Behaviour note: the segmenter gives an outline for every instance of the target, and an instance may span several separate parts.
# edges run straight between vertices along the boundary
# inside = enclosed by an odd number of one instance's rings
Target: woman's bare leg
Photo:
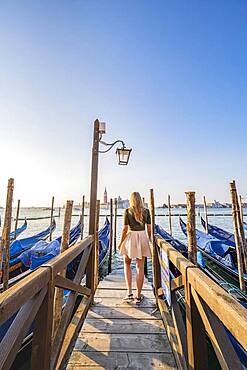
[[[125,278],[128,294],[132,294],[132,274],[131,263],[131,259],[126,255],[124,255],[124,270]]]
[[[144,279],[144,263],[145,257],[141,258],[143,259],[136,259],[136,282],[137,294],[137,298],[140,298],[143,285]]]

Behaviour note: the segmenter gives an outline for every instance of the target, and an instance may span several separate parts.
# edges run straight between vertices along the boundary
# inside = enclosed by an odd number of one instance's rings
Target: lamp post
[[[117,140],[113,143],[107,143],[101,140],[106,131],[105,122],[100,122],[97,118],[94,123],[93,143],[92,150],[91,175],[90,201],[89,216],[89,235],[93,235],[95,232],[95,223],[96,207],[97,195],[98,173],[98,163],[99,153],[105,153],[111,150],[116,144],[121,143],[121,147],[116,149],[116,153],[118,156],[118,165],[127,165],[129,160],[130,154],[132,149],[127,149],[123,141],[121,140]],[[94,278],[95,272],[94,270],[95,266],[94,261],[95,251],[93,247],[92,249],[87,266],[86,283],[87,287],[93,290],[94,286]],[[99,145],[100,143],[108,147],[106,150],[99,150]]]

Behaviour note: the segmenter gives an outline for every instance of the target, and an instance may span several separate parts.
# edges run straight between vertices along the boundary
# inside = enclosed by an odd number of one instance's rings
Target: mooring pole
[[[83,239],[84,233],[84,223],[85,219],[84,221],[85,215],[85,195],[83,195],[82,200],[81,218],[81,240]]]
[[[2,268],[2,261],[3,251],[5,252],[4,257],[3,278],[3,291],[7,290],[8,288],[9,274],[9,265],[10,243],[11,222],[12,210],[13,193],[14,189],[14,179],[10,178],[8,181],[7,195],[6,202],[5,215],[4,220],[4,224],[2,232],[1,251],[0,265]]]
[[[171,212],[171,208],[170,195],[168,195],[168,207],[169,223],[169,230],[171,236],[172,234],[172,223]]]
[[[240,205],[241,197],[238,197],[236,185],[234,180],[233,182],[235,186],[235,195],[236,209],[238,228],[241,240],[242,252],[241,250],[243,260],[244,262],[245,271],[247,272],[247,247],[246,242],[245,233],[243,225],[243,218],[241,212],[241,207]]]
[[[60,218],[61,212],[61,207],[59,207],[58,214],[59,219]]]
[[[100,123],[97,118],[94,123],[93,143],[92,152],[91,175],[90,201],[89,218],[89,235],[94,235],[95,231],[95,220],[96,210],[97,192],[98,170],[99,145],[100,136],[99,127]],[[91,251],[87,266],[86,273],[86,286],[90,289],[94,287],[94,276],[95,260],[94,262],[95,254],[95,248],[93,247]]]
[[[110,234],[109,247],[109,251],[108,268],[108,274],[112,272],[112,255],[113,237],[113,201],[114,200],[110,199]]]
[[[144,257],[144,275],[147,276],[148,274],[148,268],[147,261],[147,257]],[[142,198],[143,206],[145,209],[145,198],[144,197]]]
[[[230,182],[230,191],[232,203],[232,212],[233,220],[234,234],[236,247],[237,261],[238,267],[239,281],[240,289],[245,292],[245,285],[243,276],[244,272],[243,265],[241,247],[240,237],[239,234],[238,226],[237,205],[237,197],[236,190],[235,181]]]
[[[54,196],[52,196],[51,210],[50,219],[50,231],[49,240],[52,241],[52,234],[53,230],[52,229],[53,225],[53,221],[54,205]]]
[[[95,280],[94,291],[97,288],[99,280],[99,233],[98,235],[99,229],[99,224],[100,206],[100,200],[97,200],[96,204],[96,208],[95,227]]]
[[[239,195],[239,207],[241,218],[242,224],[243,222],[243,210],[242,201],[242,197],[243,196]]]
[[[14,236],[14,240],[16,239],[17,235],[18,221],[19,217],[20,205],[20,200],[18,200],[17,206],[16,217],[15,221]]]
[[[204,195],[203,199],[204,203],[204,214],[205,218],[206,230],[207,235],[208,233],[208,220],[207,205],[206,198]]]
[[[157,299],[158,295],[158,290],[161,286],[161,274],[160,267],[156,245],[155,236],[155,211],[154,194],[153,189],[150,189],[150,205],[151,225],[151,233],[152,253],[152,262],[153,276],[153,280],[155,296]]]
[[[188,248],[188,259],[195,264],[197,264],[197,247],[196,238],[195,217],[195,192],[186,192],[187,202],[187,228]]]
[[[116,253],[117,249],[117,213],[118,205],[117,198],[115,198],[114,201],[114,253]]]
[[[66,250],[68,249],[69,245],[71,222],[71,221],[73,206],[73,201],[69,200],[66,203],[65,215],[64,216],[64,221],[62,237],[60,249],[60,253],[62,253]],[[63,289],[59,288],[55,288],[55,302],[54,317],[54,321],[53,338],[55,337],[58,326],[61,318],[63,301]],[[61,276],[65,277],[66,271],[67,270],[65,270],[60,273]]]

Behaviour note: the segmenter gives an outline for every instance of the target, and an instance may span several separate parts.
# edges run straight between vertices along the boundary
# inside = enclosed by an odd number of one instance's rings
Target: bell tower
[[[104,196],[104,204],[107,204],[108,202],[107,191],[105,187]]]

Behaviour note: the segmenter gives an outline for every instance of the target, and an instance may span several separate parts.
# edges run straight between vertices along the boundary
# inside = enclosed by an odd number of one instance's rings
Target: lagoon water
[[[208,209],[209,219],[209,223],[211,223],[227,230],[233,232],[231,209]],[[50,220],[48,219],[28,220],[28,228],[18,238],[22,238],[33,235],[49,227]],[[179,215],[181,215],[186,222],[186,209],[181,209],[175,208],[171,210],[173,215],[172,222],[173,236],[182,241],[186,242],[186,238],[179,228]],[[28,218],[49,217],[50,211],[45,209],[32,207],[33,208],[22,208],[20,211],[20,218]],[[168,209],[157,208],[155,221],[169,232]],[[61,235],[63,226],[64,213],[64,209],[61,209],[61,216],[55,218],[57,227],[53,234],[53,239]],[[123,209],[118,209],[117,226],[117,237],[119,241],[123,220]],[[118,251],[113,260],[113,268],[122,269],[122,259]],[[76,208],[73,209],[72,226],[76,225],[80,217],[80,210]],[[102,209],[100,213],[100,227],[104,224],[106,216],[109,216],[109,211]],[[87,235],[88,229],[88,209],[86,209],[85,221],[84,236]],[[196,220],[197,224],[197,228],[203,230],[200,222],[200,218],[198,215],[199,209],[197,209],[197,215]],[[4,210],[0,208],[0,215],[3,224],[4,214]],[[148,261],[149,269],[151,279],[151,261]],[[14,218],[17,210],[14,208],[12,213]],[[54,215],[58,215],[58,210],[57,207],[54,211]],[[201,208],[200,211],[201,215],[204,216],[203,210]],[[19,225],[20,227],[24,221],[19,221]],[[13,220],[12,229],[14,228],[14,222]]]

